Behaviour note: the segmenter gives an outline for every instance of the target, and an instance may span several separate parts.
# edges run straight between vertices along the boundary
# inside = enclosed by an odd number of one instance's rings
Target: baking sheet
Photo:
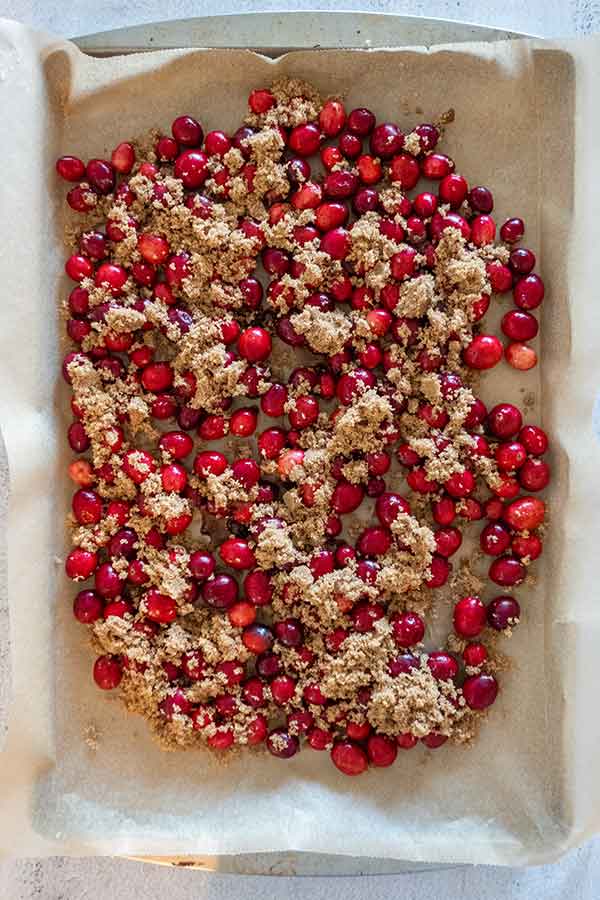
[[[600,83],[599,40],[547,45],[519,42],[414,50],[299,52],[274,61],[242,51],[174,51],[95,60],[64,44],[10,23],[0,24],[0,115],[11,140],[3,145],[3,227],[0,421],[7,447],[11,481],[8,539],[10,625],[14,693],[5,748],[0,758],[3,784],[0,842],[3,852],[26,855],[103,853],[206,854],[299,850],[432,861],[521,863],[547,860],[596,829],[599,779],[595,753],[600,727],[594,708],[595,645],[599,635],[594,566],[598,534],[598,484],[592,428],[600,322],[594,302],[593,224],[600,214],[600,185],[594,177],[594,94]],[[549,289],[542,320],[543,365],[524,377],[505,368],[485,379],[484,399],[521,399],[523,389],[538,399],[529,421],[541,421],[552,435],[554,480],[550,494],[553,522],[535,590],[519,593],[526,619],[507,648],[516,662],[476,746],[470,751],[446,747],[433,755],[418,747],[385,773],[373,771],[353,782],[340,775],[318,754],[303,753],[284,764],[269,758],[234,758],[226,768],[205,754],[162,754],[151,742],[142,719],[127,716],[116,698],[99,695],[90,678],[91,658],[70,610],[73,589],[61,576],[64,539],[60,525],[68,500],[65,482],[64,391],[58,375],[57,295],[67,290],[60,239],[62,195],[52,174],[54,158],[62,152],[101,156],[123,137],[169,123],[176,112],[188,111],[209,128],[233,129],[243,117],[248,90],[284,73],[310,79],[325,93],[345,93],[349,106],[368,103],[380,117],[413,123],[417,106],[424,121],[452,106],[458,115],[444,143],[472,183],[488,183],[495,194],[497,220],[517,211],[527,220],[527,239],[538,254]],[[83,738],[90,725],[99,731],[98,749],[93,752]]]

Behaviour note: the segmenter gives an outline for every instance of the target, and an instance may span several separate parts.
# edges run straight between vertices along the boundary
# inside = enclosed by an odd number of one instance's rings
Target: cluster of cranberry
[[[62,369],[70,384],[69,364],[85,356],[106,380],[135,380],[156,424],[177,422],[159,438],[156,454],[128,446],[125,419],[109,435],[110,452],[138,488],[149,473],[159,473],[164,490],[198,501],[188,476],[222,475],[227,469],[246,490],[257,488],[256,504],[276,501],[293,468],[302,464],[301,433],[317,423],[325,403],[347,406],[365,389],[378,386],[395,363],[390,346],[417,342],[420,320],[395,317],[399,285],[435,262],[436,244],[446,228],[455,228],[476,249],[494,242],[493,194],[486,187],[469,187],[448,156],[434,150],[440,134],[434,125],[418,125],[419,153],[405,152],[403,132],[393,123],[378,124],[369,109],[345,110],[341,102],[329,100],[317,120],[279,131],[285,144],[289,197],[265,198],[268,223],[274,225],[290,211],[314,210],[312,222],[295,226],[293,234],[299,248],[310,243],[343,264],[352,242],[352,223],[368,212],[380,212],[379,229],[399,247],[390,261],[392,280],[377,299],[350,271],[324,292],[314,294],[305,302],[325,312],[344,306],[364,313],[373,337],[360,351],[349,349],[292,370],[287,384],[274,382],[260,394],[259,406],[244,406],[218,414],[190,406],[194,383],[176,384],[169,359],[155,360],[153,347],[141,340],[150,320],[138,331],[106,332],[103,345],[71,352]],[[436,548],[427,583],[432,589],[444,585],[463,536],[455,520],[486,522],[479,537],[482,551],[492,557],[488,578],[502,588],[512,588],[525,580],[528,563],[540,555],[544,502],[533,495],[549,482],[546,435],[539,427],[524,424],[516,406],[503,402],[489,411],[477,397],[463,425],[473,438],[472,456],[493,458],[502,478],[488,501],[475,499],[476,477],[468,467],[442,484],[429,479],[420,456],[399,438],[365,456],[370,476],[365,486],[345,480],[339,459],[330,472],[336,482],[326,525],[327,545],[311,557],[310,568],[314,579],[352,562],[364,583],[375,584],[380,558],[392,545],[391,523],[411,508],[404,497],[387,489],[386,475],[398,461],[414,494],[430,496]],[[197,549],[189,556],[190,600],[225,613],[251,657],[248,663],[224,661],[215,668],[223,677],[224,692],[211,704],[194,706],[186,697],[186,685],[202,679],[206,664],[199,650],[184,654],[179,665],[163,663],[170,689],[160,706],[164,717],[187,716],[196,732],[215,724],[207,745],[223,749],[235,743],[229,723],[241,702],[257,711],[244,737],[248,745],[263,742],[275,756],[294,756],[302,733],[314,749],[330,749],[334,765],[349,775],[394,762],[398,749],[416,745],[414,734],[376,734],[368,722],[344,721],[331,731],[315,725],[314,711],[328,703],[316,679],[297,698],[295,678],[284,669],[276,647],[295,648],[308,667],[313,656],[303,624],[294,617],[268,623],[273,591],[270,572],[257,567],[253,546],[260,523],[253,522],[251,501],[227,510],[206,510],[231,521],[233,534],[217,548],[224,572],[211,552]],[[75,597],[74,614],[85,625],[113,616],[128,617],[148,641],[178,618],[177,601],[151,586],[138,550],[140,537],[128,523],[134,502],[103,496],[103,486],[114,482],[112,462],[97,466],[83,456],[72,462],[69,473],[78,486],[71,506],[77,524],[93,527],[111,517],[116,528],[100,552],[75,547],[65,562],[69,578],[95,581]],[[127,211],[137,198],[128,178],[135,171],[155,183],[155,201],[161,198],[160,172],[172,172],[186,190],[185,204],[195,217],[209,218],[214,204],[227,201],[230,178],[226,166],[208,165],[236,147],[247,160],[241,173],[251,191],[255,170],[246,141],[256,130],[244,125],[231,137],[218,130],[205,135],[195,119],[185,115],[173,121],[172,136],[158,139],[155,162],[137,162],[133,144],[120,143],[109,160],[60,157],[56,171],[75,185],[66,196],[71,209],[89,214],[109,195]],[[128,268],[111,259],[113,249],[125,236],[120,222],[110,220],[81,234],[78,251],[65,263],[69,278],[105,289],[107,302],[90,304],[88,289],[81,283],[70,292],[67,333],[80,346],[112,307],[122,304],[126,285],[134,285],[138,298],[130,305],[142,313],[148,299],[163,301],[170,320],[185,335],[194,321],[180,288],[192,271],[189,254],[173,252],[165,236],[139,231],[137,260]],[[477,333],[463,351],[464,366],[487,370],[504,358],[516,369],[530,369],[538,360],[529,344],[539,328],[532,312],[543,300],[544,288],[531,250],[513,246],[524,234],[523,222],[515,217],[502,224],[499,237],[511,247],[507,265],[495,259],[486,264],[493,293],[512,291],[516,308],[504,315],[501,328],[510,341],[505,348],[495,335]],[[290,316],[279,315],[271,333],[262,324],[263,286],[253,274],[237,284],[245,302],[241,312],[221,318],[221,337],[230,358],[248,361],[243,379],[250,399],[259,397],[259,383],[275,337],[292,347],[306,347],[305,338],[294,329]],[[484,669],[489,651],[477,639],[486,627],[500,632],[519,620],[519,603],[504,594],[485,604],[477,597],[463,597],[454,606],[454,628],[464,645],[462,695],[468,707],[480,711],[494,702],[498,689],[495,677]],[[260,426],[260,417],[283,419],[291,389],[301,382],[308,387],[287,414],[288,424],[264,428],[257,435],[258,458],[228,459],[219,449],[199,449],[189,469],[184,462],[195,450],[193,431],[204,444],[230,435],[250,439]],[[260,222],[246,217],[237,226],[256,242],[256,260],[270,277],[266,302],[283,294],[282,275],[299,273],[293,255],[265,244]],[[400,655],[389,663],[393,676],[408,674],[421,663],[413,651],[424,637],[425,623],[414,611],[389,616]],[[184,514],[150,530],[143,538],[149,546],[178,557],[176,538],[190,527],[193,514]],[[458,373],[444,370],[444,354],[421,350],[416,358],[423,372],[438,372],[442,395],[449,404],[463,382]],[[375,498],[376,525],[365,528],[353,546],[341,539],[342,517],[355,511],[366,497]],[[125,671],[141,667],[124,656],[102,655],[93,666],[96,683],[103,689],[117,688]],[[348,628],[367,633],[387,613],[380,603],[360,602],[348,610]],[[427,666],[440,681],[458,679],[459,660],[442,650],[427,654]],[[92,444],[75,399],[68,439],[73,452],[85,454]],[[394,216],[384,214],[376,184],[386,181],[405,192]],[[418,412],[441,442],[448,412],[424,403]],[[263,116],[277,103],[271,91],[259,89],[248,98],[251,112]],[[340,628],[324,637],[328,651],[335,654],[349,631]],[[263,479],[259,460],[276,461],[280,484]],[[473,306],[473,323],[483,318],[491,299],[484,293]],[[273,728],[264,713],[269,702],[283,713],[283,723]],[[309,481],[299,487],[306,507],[313,505],[315,488]],[[325,176],[313,179],[308,158],[319,154]],[[447,736],[433,732],[421,739],[430,748],[442,745]],[[408,197],[422,177],[438,186]],[[220,193],[197,192],[210,177]],[[126,574],[113,565],[116,559],[127,560]]]

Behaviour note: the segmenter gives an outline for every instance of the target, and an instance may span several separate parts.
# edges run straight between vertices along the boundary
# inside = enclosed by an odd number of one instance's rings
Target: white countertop
[[[600,895],[600,838],[553,865],[524,870],[489,867],[459,867],[450,870],[393,876],[332,879],[234,876],[152,866],[111,858],[30,860],[6,860],[0,864],[0,895],[8,900],[28,900],[37,896],[46,900],[132,900],[143,897],[152,900],[168,893],[169,900],[259,900],[276,896],[289,900],[324,898],[328,900],[386,900],[402,896],[402,900],[538,900],[596,900]],[[215,13],[276,10],[338,9],[423,15],[464,21],[550,37],[600,32],[600,0],[429,0],[288,0],[284,2],[237,0],[131,0],[126,4],[118,0],[0,0],[0,16],[13,19],[69,37],[139,23]]]

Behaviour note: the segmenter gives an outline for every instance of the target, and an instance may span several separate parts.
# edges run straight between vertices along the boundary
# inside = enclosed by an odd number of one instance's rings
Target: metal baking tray
[[[217,15],[144,24],[73,38],[80,49],[92,56],[109,56],[155,50],[196,47],[250,49],[270,57],[276,57],[292,50],[325,49],[369,49],[406,46],[426,46],[443,43],[504,40],[535,35],[457,21],[371,12],[259,12]],[[401,874],[452,868],[446,866],[397,860],[289,851],[285,853],[264,853],[214,856],[132,857],[137,860],[157,864],[244,875],[329,876]]]

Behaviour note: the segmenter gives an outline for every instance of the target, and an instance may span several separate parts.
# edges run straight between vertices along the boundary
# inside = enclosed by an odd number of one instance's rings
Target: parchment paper
[[[7,536],[12,686],[7,738],[0,759],[0,845],[5,853],[26,855],[112,853],[168,855],[300,850],[416,860],[521,864],[551,859],[598,828],[600,718],[597,710],[596,670],[600,631],[597,569],[600,496],[592,415],[599,366],[600,330],[596,278],[600,188],[597,166],[600,40],[557,44],[522,42],[407,50],[292,53],[276,61],[239,51],[175,51],[107,59],[88,59],[74,47],[5,21],[0,24],[0,183],[2,217],[0,251],[0,418],[11,471]],[[142,719],[126,715],[119,702],[96,691],[90,676],[92,659],[71,610],[73,590],[62,575],[63,519],[67,505],[64,391],[60,378],[57,297],[69,290],[64,276],[60,210],[64,193],[52,172],[55,156],[71,151],[85,158],[108,152],[117,141],[156,125],[166,129],[175,114],[190,112],[208,128],[234,129],[243,117],[248,91],[284,73],[310,79],[325,93],[345,93],[349,106],[368,104],[379,116],[410,124],[455,107],[456,123],[448,129],[445,146],[471,181],[494,189],[496,221],[518,212],[527,222],[527,242],[537,252],[548,290],[542,313],[542,365],[524,376],[503,366],[485,379],[484,400],[528,400],[528,421],[541,422],[552,436],[551,531],[537,569],[539,586],[518,593],[525,617],[506,649],[516,662],[474,748],[402,753],[393,769],[352,780],[338,774],[321,754],[304,752],[288,762],[240,756],[224,767],[202,753],[164,754],[153,745]],[[99,731],[98,748],[91,751],[82,737],[91,724]],[[507,307],[505,301],[493,313],[496,322]]]

